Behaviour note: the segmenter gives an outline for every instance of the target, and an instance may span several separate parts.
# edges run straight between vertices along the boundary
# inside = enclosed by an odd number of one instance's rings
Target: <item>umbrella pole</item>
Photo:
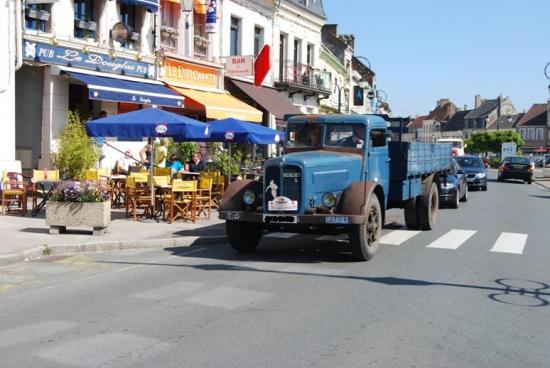
[[[155,217],[154,216],[154,179],[153,181],[154,171],[155,155],[154,142],[153,138],[149,138],[151,139],[151,162],[149,163],[150,167],[150,189],[151,197],[150,201],[151,213],[151,218]]]
[[[231,173],[232,169],[231,164],[231,143],[228,143],[228,150],[229,156],[228,163],[229,161],[228,178],[228,183],[227,185],[229,186],[231,182]]]

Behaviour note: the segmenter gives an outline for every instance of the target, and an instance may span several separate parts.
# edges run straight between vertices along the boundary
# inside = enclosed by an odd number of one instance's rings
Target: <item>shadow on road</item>
[[[550,196],[536,195],[528,195],[531,197],[546,199],[550,199]]]
[[[283,253],[272,250],[267,250],[249,255],[244,255],[218,249],[223,245],[206,248],[198,246],[182,248],[168,248],[164,250],[171,251],[175,256],[224,260],[228,262],[196,264],[150,263],[123,261],[96,261],[100,263],[131,265],[161,266],[172,267],[182,267],[211,272],[222,271],[266,273],[285,275],[351,280],[375,283],[393,287],[446,287],[489,291],[490,293],[487,297],[493,301],[504,304],[529,307],[542,307],[550,305],[550,286],[543,282],[502,278],[493,281],[498,285],[490,286],[444,282],[387,276],[381,277],[360,276],[345,274],[323,273],[321,266],[317,272],[295,271],[282,269],[270,268],[270,263],[283,263],[294,264],[298,263],[313,264],[322,262],[324,252],[329,255],[328,251],[319,251],[319,257],[315,257],[311,254]],[[341,253],[337,262],[353,262],[350,255]],[[263,262],[262,268],[245,263],[257,261]],[[243,262],[242,264],[228,263],[230,262]],[[329,257],[336,257],[333,252]]]

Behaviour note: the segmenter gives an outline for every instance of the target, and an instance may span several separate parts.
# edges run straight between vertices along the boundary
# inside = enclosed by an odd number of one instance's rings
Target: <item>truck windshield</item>
[[[301,124],[289,124],[287,128],[287,138],[286,147],[295,148],[320,147],[321,141],[322,136],[323,126],[319,124],[315,123],[303,123]]]
[[[365,139],[365,128],[363,125],[355,124],[337,124],[333,125],[327,125],[325,137],[325,146],[349,147],[354,148],[363,148]]]

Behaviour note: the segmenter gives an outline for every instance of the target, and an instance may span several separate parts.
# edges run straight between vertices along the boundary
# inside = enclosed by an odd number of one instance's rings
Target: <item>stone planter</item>
[[[66,230],[66,226],[88,226],[93,228],[93,235],[101,235],[109,224],[111,220],[111,202],[82,203],[66,202],[60,202],[48,201],[46,205],[46,223],[50,228],[50,234],[58,234]]]

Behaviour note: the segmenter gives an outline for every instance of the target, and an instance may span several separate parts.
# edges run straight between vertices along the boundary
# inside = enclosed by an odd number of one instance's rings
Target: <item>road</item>
[[[248,256],[237,255],[225,244],[161,250],[135,250],[81,255],[49,261],[14,265],[0,269],[0,367],[438,367],[550,367],[550,266],[548,209],[550,193],[534,185],[495,182],[493,178],[487,192],[474,192],[458,210],[442,209],[435,231],[407,232],[396,222],[384,230],[383,244],[372,262],[354,263],[347,252],[347,241],[277,233],[265,238],[256,254]]]

